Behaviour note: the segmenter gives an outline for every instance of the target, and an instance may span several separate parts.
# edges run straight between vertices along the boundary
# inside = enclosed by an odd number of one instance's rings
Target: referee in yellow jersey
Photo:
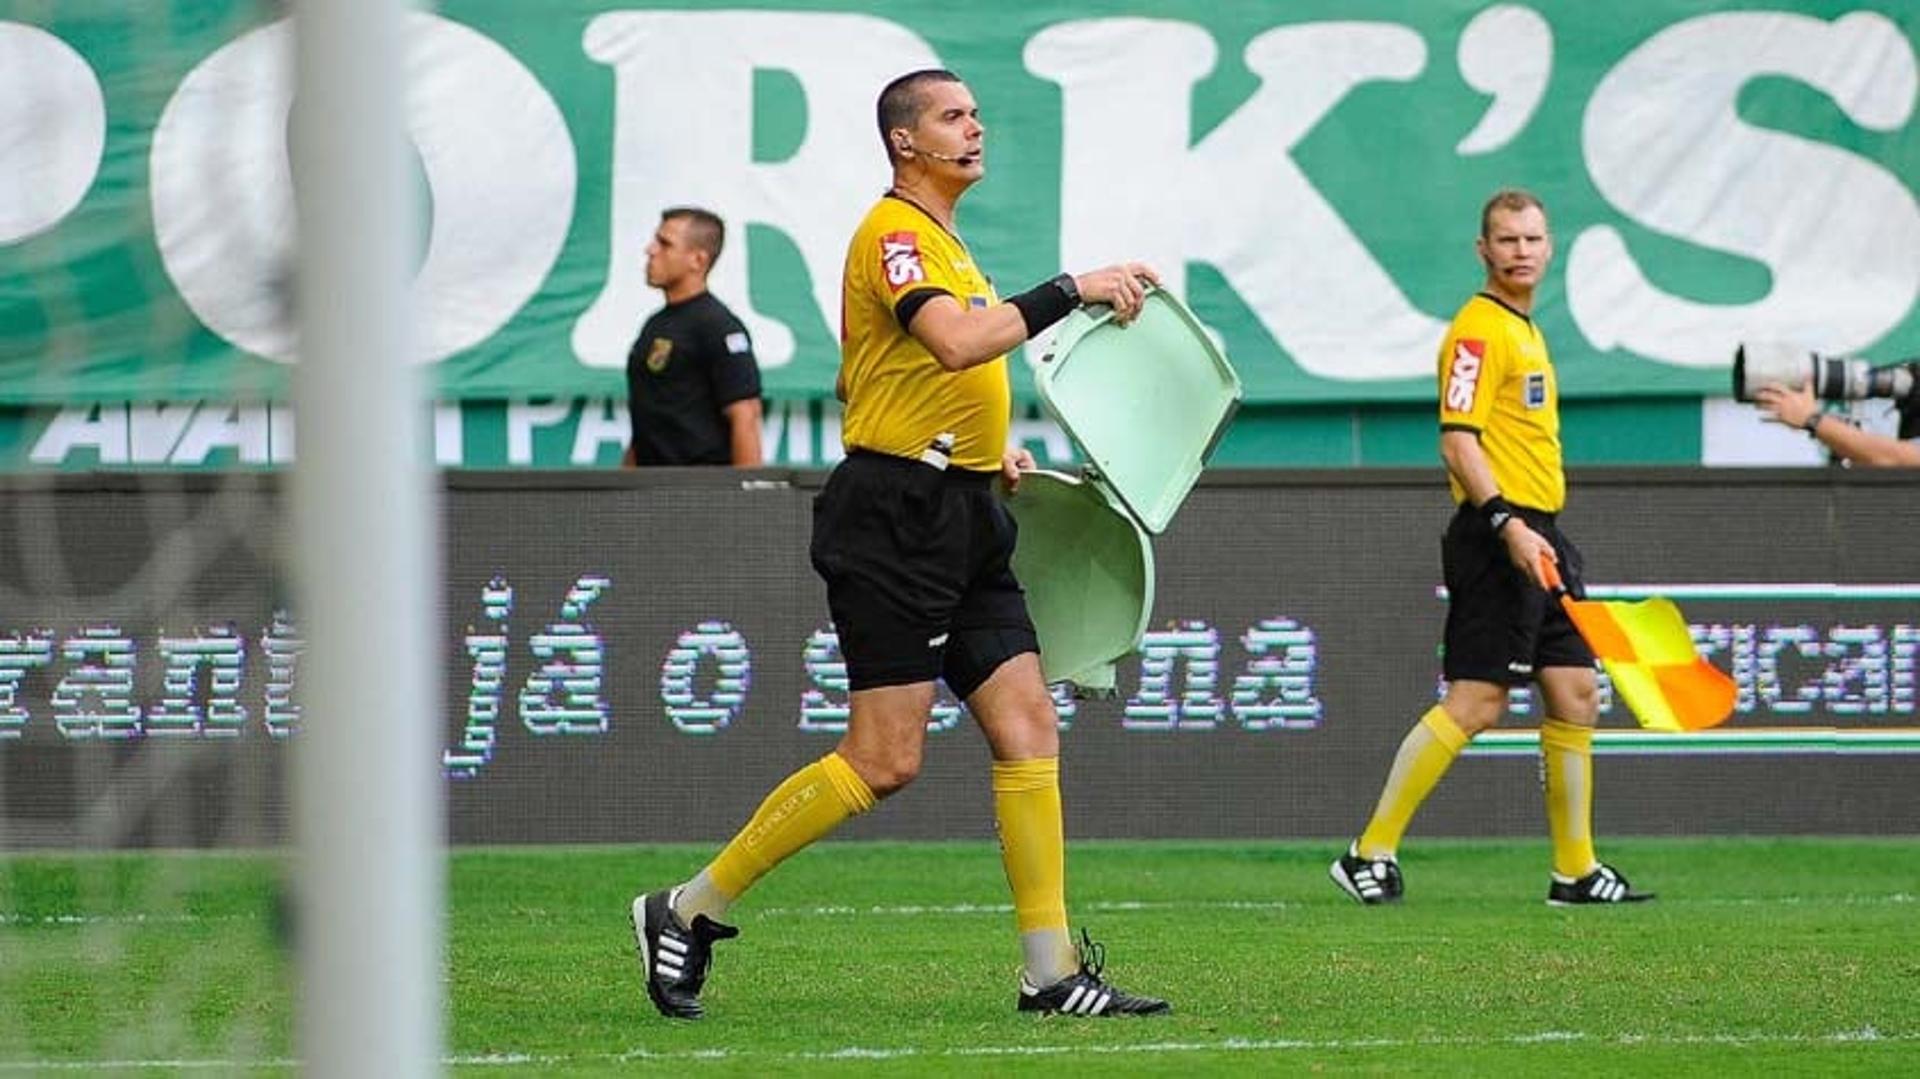
[[[1441,453],[1458,507],[1441,543],[1449,605],[1444,634],[1445,696],[1419,719],[1402,742],[1366,830],[1330,868],[1332,879],[1357,902],[1370,905],[1399,901],[1404,891],[1396,848],[1412,817],[1469,741],[1505,715],[1509,688],[1537,681],[1547,710],[1539,725],[1545,800],[1553,853],[1547,903],[1559,906],[1651,900],[1595,855],[1591,829],[1591,741],[1597,713],[1595,658],[1545,584],[1541,559],[1553,560],[1566,587],[1581,595],[1581,555],[1555,524],[1566,499],[1554,368],[1531,309],[1553,249],[1543,204],[1530,192],[1510,189],[1496,192],[1483,207],[1477,250],[1486,270],[1485,287],[1456,314],[1438,356]]]
[[[636,897],[631,910],[651,1000],[668,1017],[697,1018],[713,942],[737,934],[721,921],[729,905],[779,862],[910,783],[920,768],[936,679],[943,679],[978,722],[991,752],[994,811],[1025,962],[1015,1006],[1021,1011],[1083,1015],[1153,1014],[1170,1010],[1166,1001],[1127,993],[1103,981],[1100,949],[1084,936],[1077,949],[1067,930],[1057,716],[1040,672],[1035,633],[1010,565],[1016,526],[991,489],[997,475],[1014,487],[1034,458],[1008,443],[1011,396],[1005,353],[1086,302],[1110,304],[1122,324],[1138,314],[1154,271],[1136,262],[1054,278],[1002,302],[955,228],[955,203],[984,173],[984,131],[972,92],[951,71],[922,69],[893,80],[879,96],[876,120],[892,169],[892,184],[853,233],[843,271],[842,360],[836,391],[845,403],[843,438],[848,452],[815,501],[811,558],[824,581],[851,687],[849,727],[836,749],[783,781],[711,864],[679,886]]]

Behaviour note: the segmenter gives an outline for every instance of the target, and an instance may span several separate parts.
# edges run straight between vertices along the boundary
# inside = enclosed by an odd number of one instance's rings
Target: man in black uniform
[[[647,283],[661,290],[667,305],[647,319],[633,345],[626,365],[632,436],[622,462],[625,467],[664,465],[729,465],[758,468],[762,463],[760,437],[762,409],[759,373],[747,331],[733,313],[708,291],[707,278],[724,245],[724,224],[718,216],[701,208],[681,207],[666,210],[648,248]]]

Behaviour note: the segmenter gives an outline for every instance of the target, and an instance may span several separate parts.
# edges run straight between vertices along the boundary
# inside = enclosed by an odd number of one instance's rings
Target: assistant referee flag
[[[1696,653],[1689,628],[1674,602],[1661,596],[1637,602],[1577,600],[1566,593],[1551,562],[1542,562],[1548,582],[1578,630],[1600,660],[1615,689],[1644,728],[1671,731],[1697,730],[1716,726],[1732,714],[1737,688],[1731,678]]]

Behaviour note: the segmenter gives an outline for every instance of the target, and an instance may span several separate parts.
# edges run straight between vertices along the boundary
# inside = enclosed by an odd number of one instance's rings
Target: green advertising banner
[[[1529,186],[1548,202],[1558,251],[1537,308],[1569,400],[1724,395],[1732,349],[1742,340],[1786,341],[1887,362],[1920,353],[1920,124],[1914,123],[1920,10],[1911,0],[1748,4],[1663,0],[1490,4],[1459,0],[985,4],[859,3],[669,7],[560,0],[451,0],[410,17],[412,89],[405,103],[429,225],[418,252],[418,351],[444,402],[618,398],[630,337],[660,299],[645,284],[643,248],[663,206],[702,203],[728,219],[731,239],[712,286],[749,324],[770,398],[806,403],[832,394],[841,263],[851,227],[888,180],[872,114],[877,88],[906,69],[947,65],[970,81],[987,123],[987,179],[962,203],[959,227],[1003,291],[1126,256],[1150,260],[1228,346],[1254,408],[1429,401],[1443,323],[1481,280],[1472,245],[1481,201],[1500,185]],[[295,246],[288,150],[290,27],[273,3],[0,0],[0,406],[283,399],[297,350],[289,301]]]

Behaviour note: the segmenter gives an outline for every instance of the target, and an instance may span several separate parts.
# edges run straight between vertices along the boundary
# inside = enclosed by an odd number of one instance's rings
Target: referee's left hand
[[[1105,303],[1112,308],[1115,324],[1125,326],[1141,313],[1148,287],[1160,285],[1159,275],[1149,264],[1135,261],[1122,263],[1075,275],[1075,283],[1083,304]]]
[[[1002,464],[1002,475],[1009,493],[1016,493],[1020,482],[1020,473],[1033,470],[1038,466],[1030,451],[1023,447],[1017,447],[1006,451],[1003,455]]]

